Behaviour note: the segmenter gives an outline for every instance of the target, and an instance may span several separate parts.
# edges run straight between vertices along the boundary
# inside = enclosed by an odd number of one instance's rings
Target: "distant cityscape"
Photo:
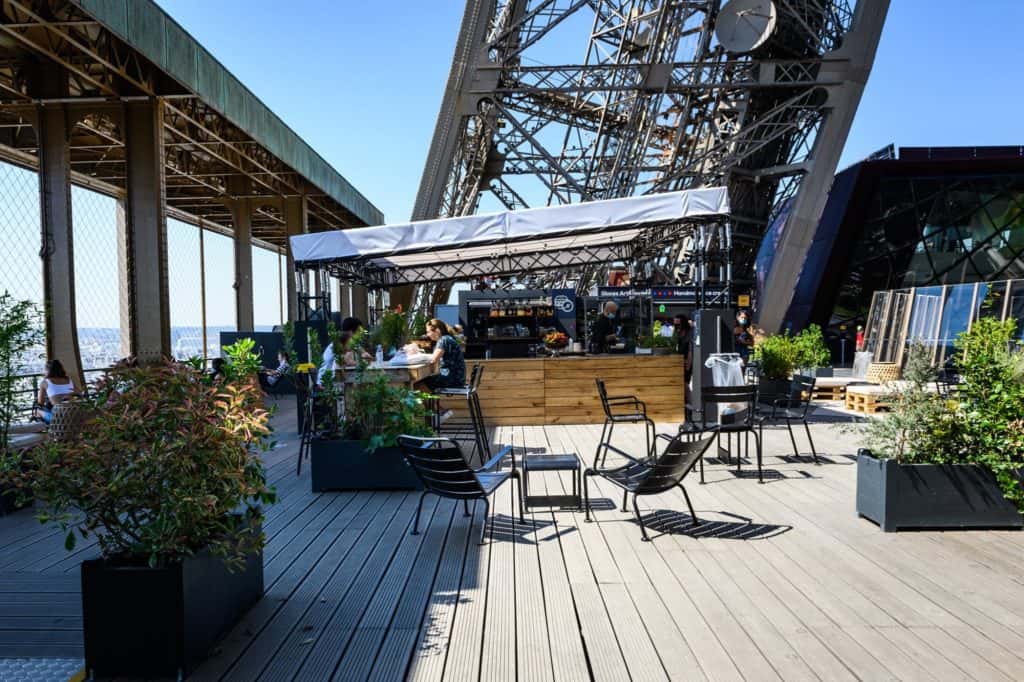
[[[78,328],[79,348],[82,366],[86,370],[96,370],[108,368],[123,357],[121,346],[121,330],[117,328]],[[192,327],[184,326],[171,328],[171,352],[173,357],[180,360],[203,355],[203,327]],[[47,360],[45,346],[41,345],[29,353],[24,374],[43,374]],[[220,357],[220,333],[226,331],[235,331],[235,326],[216,326],[207,328],[207,357]],[[256,325],[256,331],[272,331],[272,325]]]

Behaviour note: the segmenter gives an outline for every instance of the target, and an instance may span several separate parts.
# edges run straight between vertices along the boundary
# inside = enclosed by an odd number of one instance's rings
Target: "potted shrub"
[[[800,374],[813,377],[833,377],[833,369],[830,365],[831,359],[831,354],[826,344],[821,328],[815,324],[811,324],[793,338],[794,364]]]
[[[394,310],[384,310],[379,323],[371,335],[372,346],[381,345],[386,355],[392,353],[403,346],[407,340],[409,331],[408,319],[402,311],[401,306],[397,306]]]
[[[1024,506],[1024,491],[1021,486],[1021,468],[1024,464],[1024,364],[1019,356],[1015,358],[1006,350],[1012,327],[993,320],[980,320],[956,343],[964,355],[959,369],[966,382],[955,399],[944,398],[927,389],[935,374],[929,364],[931,351],[918,343],[910,347],[904,374],[909,386],[892,394],[893,407],[885,417],[870,420],[865,431],[869,448],[857,452],[857,513],[877,523],[885,532],[905,528],[1022,528],[1020,508]]]
[[[40,521],[57,525],[66,533],[65,546],[71,552],[79,539],[96,538],[101,556],[81,563],[85,655],[88,674],[98,677],[182,677],[195,668],[217,641],[263,594],[262,506],[275,500],[256,450],[264,445],[270,431],[260,392],[247,367],[257,358],[241,358],[230,365],[226,379],[213,381],[196,364],[172,362],[114,370],[95,383],[79,433],[4,462],[3,475],[20,487],[30,488],[43,505]]]
[[[677,336],[674,334],[670,336],[662,336],[663,323],[659,321],[655,321],[652,327],[652,333],[649,335],[642,335],[637,338],[637,346],[645,352],[637,351],[643,354],[664,355],[671,354],[676,349],[677,343]]]
[[[38,311],[31,301],[17,301],[9,292],[5,291],[0,297],[0,453],[6,453],[11,445],[11,427],[20,410],[17,397],[23,381],[21,376],[25,370],[25,362],[30,351],[42,341]],[[27,506],[31,501],[29,495],[16,495],[17,491],[0,481],[0,516]],[[36,400],[34,394],[30,400]]]
[[[790,378],[795,367],[796,349],[793,338],[785,333],[782,334],[765,336],[753,347],[752,358],[760,363],[762,375],[759,382],[759,400],[770,404],[779,397],[788,397],[790,390]]]
[[[427,402],[431,396],[401,384],[390,383],[387,372],[370,368],[365,361],[360,360],[353,381],[349,382],[344,394],[331,377],[325,377],[324,389],[319,399],[328,404],[320,411],[328,417],[318,428],[310,450],[312,491],[360,489],[420,489],[422,484],[397,447],[397,436],[404,434],[424,436],[434,435],[428,424],[430,413]],[[337,420],[329,418],[341,411],[345,419]],[[342,401],[345,407],[340,411],[333,405]]]

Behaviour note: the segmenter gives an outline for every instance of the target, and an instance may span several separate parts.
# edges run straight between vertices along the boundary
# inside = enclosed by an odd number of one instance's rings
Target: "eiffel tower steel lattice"
[[[696,233],[645,249],[630,266],[635,274],[668,284],[729,278],[739,287],[753,288],[759,244],[772,222],[785,220],[785,230],[777,231],[771,281],[761,283],[760,320],[767,328],[780,325],[870,70],[888,7],[888,0],[663,0],[468,0],[445,93],[412,216],[416,220],[584,201],[716,185],[729,187],[732,212],[729,229],[707,231],[703,244]],[[600,267],[571,274],[581,288],[601,277]],[[535,284],[568,276],[558,272],[532,276]],[[709,267],[708,253],[727,254],[717,267]],[[434,292],[420,289],[417,304],[427,303]]]

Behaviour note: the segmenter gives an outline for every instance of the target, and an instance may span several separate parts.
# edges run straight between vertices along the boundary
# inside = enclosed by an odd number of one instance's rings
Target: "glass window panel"
[[[964,284],[950,287],[947,296],[943,312],[938,342],[944,359],[949,358],[952,354],[954,342],[960,333],[966,331],[974,309],[973,305],[975,284]]]
[[[281,324],[281,293],[279,283],[279,258],[276,252],[260,247],[254,246],[252,250],[253,266],[253,282],[254,327],[256,331],[271,331],[274,326]]]

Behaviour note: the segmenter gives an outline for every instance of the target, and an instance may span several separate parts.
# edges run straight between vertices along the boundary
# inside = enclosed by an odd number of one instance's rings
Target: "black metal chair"
[[[745,456],[749,456],[749,436],[753,435],[755,439],[758,480],[763,484],[762,443],[756,420],[757,386],[745,386],[702,387],[700,418],[695,430],[698,435],[712,433],[720,443],[720,434],[726,434],[730,444],[732,435],[737,434],[737,444],[736,463],[737,471],[741,471],[742,458],[739,452],[739,435],[744,434]],[[719,415],[719,411],[730,405],[741,405],[741,409],[732,413]],[[702,456],[700,462],[700,482],[704,483],[704,464]],[[681,430],[680,435],[686,437],[688,433]]]
[[[489,510],[489,496],[510,478],[515,478],[518,483],[520,520],[524,519],[524,503],[521,480],[516,470],[499,471],[502,460],[511,452],[511,447],[504,448],[479,469],[472,469],[457,442],[447,438],[424,438],[402,435],[397,440],[401,451],[425,487],[418,504],[412,534],[419,534],[419,522],[423,500],[428,493],[451,499],[462,500],[466,517],[470,515],[468,504],[469,500],[482,500],[484,504],[484,522],[481,529],[480,544],[483,544]]]
[[[936,379],[936,386],[939,396],[945,398],[956,398],[962,380],[959,374],[953,370],[946,369],[944,368],[938,372]]]
[[[646,452],[651,456],[655,434],[655,423],[647,416],[645,403],[634,396],[608,396],[604,381],[596,378],[595,382],[605,416],[601,437],[595,453],[594,468],[598,468],[599,461],[603,467],[614,428],[616,423],[645,424],[645,434]]]
[[[768,411],[762,410],[757,419],[759,432],[763,439],[763,428],[765,423],[774,424],[785,423],[794,449],[794,456],[799,456],[799,451],[792,428],[792,422],[799,422],[803,424],[810,444],[814,463],[820,464],[807,419],[810,410],[812,397],[816,382],[815,378],[796,374],[791,381],[788,395],[774,399]]]
[[[469,382],[463,387],[440,388],[435,391],[436,396],[465,399],[468,419],[456,421],[450,420],[441,424],[439,430],[442,435],[457,441],[472,441],[481,464],[490,459],[491,453],[490,445],[479,400],[478,389],[485,369],[483,365],[475,364],[471,368]]]
[[[682,491],[695,526],[699,521],[682,481],[716,438],[712,435],[696,441],[683,441],[683,434],[678,434],[672,437],[660,433],[656,437],[669,441],[660,455],[640,460],[608,444],[608,449],[629,460],[628,464],[612,469],[588,469],[584,472],[583,481],[585,520],[590,521],[588,477],[599,476],[623,490],[623,512],[628,494],[633,494],[633,508],[641,527],[643,541],[650,541],[637,501],[638,496],[659,494],[676,487]]]

